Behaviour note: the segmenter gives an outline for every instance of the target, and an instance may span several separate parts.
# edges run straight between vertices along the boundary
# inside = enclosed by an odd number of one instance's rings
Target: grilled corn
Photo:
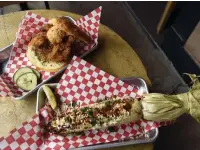
[[[142,115],[142,110],[141,103],[137,100],[135,100],[131,98],[108,98],[104,100],[103,101],[92,104],[86,106],[74,108],[70,108],[66,106],[65,108],[60,108],[59,111],[57,110],[56,116],[49,122],[48,127],[49,132],[50,132],[62,135],[66,135],[72,133],[78,133],[87,130],[105,128],[112,126],[115,126],[120,124],[129,123],[133,121],[137,121],[141,119]]]

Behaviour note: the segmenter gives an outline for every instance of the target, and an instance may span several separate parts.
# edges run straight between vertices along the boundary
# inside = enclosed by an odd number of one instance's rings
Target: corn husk
[[[185,93],[176,95],[169,95],[154,93],[152,93],[145,95],[141,102],[143,109],[143,118],[147,120],[158,121],[170,121],[174,120],[180,116],[184,113],[188,113],[189,114],[195,119],[199,122],[200,122],[200,83],[197,76],[193,74],[186,74],[189,76],[193,83],[193,85],[189,91]]]

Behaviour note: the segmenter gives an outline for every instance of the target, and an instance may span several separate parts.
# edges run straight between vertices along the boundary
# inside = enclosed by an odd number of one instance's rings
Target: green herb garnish
[[[87,111],[87,107],[82,108],[80,109],[82,113],[85,113]]]
[[[73,111],[76,115],[77,110],[75,109]]]
[[[72,107],[75,107],[77,104],[75,101],[72,101]]]
[[[36,52],[36,57],[39,58],[37,59],[41,61],[40,55],[37,53]]]
[[[93,117],[93,110],[91,109],[89,110],[88,111],[88,115],[91,117]]]
[[[65,120],[66,121],[70,123],[72,122],[72,119],[70,117],[66,117]]]
[[[92,126],[95,126],[97,123],[97,121],[93,118],[92,117],[91,122]]]
[[[116,132],[117,131],[115,127],[108,127],[108,131],[111,132]]]
[[[103,99],[98,99],[97,102],[99,102],[99,103],[103,101]]]
[[[111,103],[110,101],[106,101],[105,103],[105,107],[109,109],[110,109],[112,104]]]
[[[85,135],[84,131],[80,132],[72,132],[69,134],[76,136],[80,135],[81,136],[85,136]]]

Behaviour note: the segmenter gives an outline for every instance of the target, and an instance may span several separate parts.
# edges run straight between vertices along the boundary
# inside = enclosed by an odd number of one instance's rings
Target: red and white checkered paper
[[[13,82],[12,78],[16,70],[22,67],[26,67],[27,66],[33,68],[35,68],[35,66],[31,64],[26,56],[26,52],[28,44],[33,36],[34,35],[39,32],[43,24],[44,24],[48,23],[48,19],[42,17],[31,12],[28,12],[24,17],[22,21],[19,26],[18,32],[16,34],[16,39],[13,45],[13,49],[12,49],[8,63],[5,70],[7,70],[0,77],[0,96],[10,96],[17,97],[27,94],[23,90],[19,89]],[[93,47],[97,45],[98,39],[98,32],[100,21],[101,11],[102,7],[99,7],[87,15],[83,17],[76,21],[76,24],[90,36],[93,40],[92,44],[87,45],[80,41],[76,40],[76,47],[73,52],[74,55],[82,57],[91,52]],[[43,82],[51,77],[57,73],[42,71],[41,70],[42,78]]]
[[[42,125],[43,123],[43,118],[48,119],[49,112],[44,108],[40,111],[40,115],[34,116],[31,120],[26,122],[21,126],[13,130],[8,137],[4,137],[0,139],[0,147],[3,149],[18,149],[24,149],[28,148],[35,149],[67,149],[80,147],[109,142],[120,140],[142,134],[151,130],[158,127],[160,124],[155,122],[142,120],[136,123],[132,123],[125,125],[119,126],[117,132],[109,132],[105,129],[99,130],[86,131],[85,135],[75,136],[70,136],[64,137],[52,134],[44,134]],[[68,66],[59,83],[56,89],[56,93],[59,95],[62,102],[78,101],[83,105],[94,103],[97,99],[102,98],[109,97],[113,95],[123,96],[126,95],[133,97],[141,96],[143,91],[142,90],[127,84],[118,79],[81,59],[75,56],[74,56],[72,60]]]

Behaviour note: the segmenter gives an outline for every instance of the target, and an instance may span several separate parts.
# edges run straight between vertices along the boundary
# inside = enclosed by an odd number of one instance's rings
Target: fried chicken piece
[[[54,26],[50,28],[47,32],[47,37],[49,41],[53,44],[57,44],[61,43],[66,36],[67,36],[66,33],[57,26]]]
[[[28,43],[37,48],[47,47],[45,46],[49,45],[49,42],[46,35],[46,32],[41,32],[37,34],[36,33],[35,37],[33,37],[30,43]]]
[[[51,20],[50,21],[51,24],[46,24],[42,27],[40,32],[32,39],[29,46],[33,46],[34,48],[33,49],[40,60],[44,61],[48,61],[63,62],[67,61],[71,52],[71,47],[76,38],[78,38],[83,41],[87,42],[91,41],[90,37],[86,34],[74,24],[70,21],[68,19],[61,17],[63,18],[55,18]]]
[[[52,25],[53,23],[53,26],[57,26],[58,28],[66,33],[66,35],[72,35],[78,39],[79,39],[84,42],[87,43],[91,43],[91,38],[77,26],[72,22],[66,18],[64,17],[60,17],[62,18],[54,18],[49,21]]]
[[[39,59],[40,58],[42,60],[46,60],[46,56],[51,52],[52,46],[48,39],[47,40],[46,32],[39,32],[39,33],[35,35],[35,38],[34,36],[29,44],[29,46],[35,47],[33,49],[37,55]]]
[[[40,32],[31,40],[30,45],[33,46],[35,51],[37,55],[41,60],[48,61],[54,61],[59,62],[66,61],[68,57],[70,54],[71,50],[71,46],[75,39],[73,36],[69,36],[66,38],[62,38],[62,42],[58,44],[51,44],[47,37],[46,32]]]
[[[42,32],[46,32],[52,27],[54,26],[51,24],[44,24],[41,29]]]
[[[51,52],[47,54],[47,60],[51,60],[56,54],[60,46],[61,45],[54,45]]]
[[[49,20],[49,24],[52,24],[54,26],[58,23],[58,21],[57,23],[58,18],[53,18]]]
[[[71,52],[71,46],[73,43],[75,39],[73,36],[69,36],[65,44],[65,48],[63,52],[62,51],[63,56],[65,59],[66,60],[70,54]]]
[[[62,61],[66,61],[68,57],[70,54],[71,50],[71,46],[75,39],[73,36],[68,36],[68,38],[66,39],[67,40],[59,44],[55,45],[54,46],[51,52],[47,55],[47,59],[53,61],[58,61],[56,62]]]
[[[65,45],[66,47],[70,47],[75,40],[75,38],[72,34],[70,37],[69,35]]]
[[[53,58],[52,57],[51,61],[60,62],[67,61],[69,56],[71,52],[71,49],[72,48],[68,47],[66,48],[61,52],[57,52]]]

